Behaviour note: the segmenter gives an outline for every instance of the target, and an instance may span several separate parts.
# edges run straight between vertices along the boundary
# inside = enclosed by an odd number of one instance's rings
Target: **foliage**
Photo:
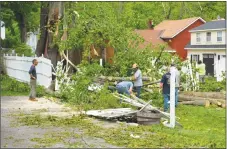
[[[46,126],[52,126],[74,128],[80,128],[84,132],[75,135],[75,133],[71,133],[67,131],[61,134],[56,134],[50,135],[53,133],[43,136],[47,140],[51,140],[48,142],[41,138],[37,138],[31,139],[34,141],[42,145],[51,145],[50,142],[55,143],[57,142],[50,138],[54,137],[57,141],[58,140],[66,145],[71,145],[64,141],[65,139],[70,138],[78,138],[84,136],[84,135],[92,137],[100,138],[104,139],[108,143],[121,147],[132,148],[161,148],[159,147],[168,148],[199,148],[203,147],[208,148],[224,148],[226,144],[225,135],[225,109],[208,108],[197,106],[188,106],[180,105],[176,110],[176,115],[181,118],[179,121],[183,126],[183,128],[175,127],[177,128],[172,129],[165,127],[162,125],[151,125],[146,126],[140,125],[137,127],[133,126],[119,125],[116,124],[117,127],[113,127],[109,128],[103,127],[103,124],[97,122],[95,123],[90,120],[85,120],[83,115],[79,116],[75,116],[71,118],[60,118],[52,116],[44,117],[39,116],[41,115],[33,115],[17,116],[20,123],[25,125],[32,126],[36,125],[45,127]],[[130,137],[131,134],[141,136],[137,139]],[[59,140],[60,135],[61,139]],[[39,141],[44,140],[41,142]]]
[[[20,31],[18,25],[19,24],[15,21],[12,21],[11,27],[6,27],[5,30],[6,28],[5,32],[6,31],[5,35],[6,37],[3,41],[1,38],[1,44],[2,44],[1,46],[5,48],[12,48],[16,45],[19,45],[20,43]]]
[[[18,56],[22,56],[24,53],[24,56],[28,56],[29,57],[33,55],[31,47],[23,43],[18,45],[15,47],[15,53],[19,54],[18,55]]]
[[[35,31],[38,29],[39,25],[39,20],[40,22],[39,16],[40,18],[39,12],[40,6],[40,2],[18,2],[14,1],[16,2],[2,2],[1,4],[3,9],[1,14],[4,22],[5,22],[6,30],[7,30],[12,33],[8,36],[6,36],[6,40],[11,43],[12,41],[9,39],[15,39],[16,37],[19,42],[23,41],[22,37],[21,33],[22,34],[25,34],[26,37],[26,32],[24,33],[22,33],[22,26],[25,27],[27,32],[31,31]],[[19,34],[15,34],[15,29],[16,31],[18,27],[19,29],[20,27]],[[16,23],[14,22],[17,22],[17,26],[13,25]],[[10,46],[10,44],[6,44],[9,46]],[[11,45],[15,46],[14,44]],[[21,36],[17,36],[20,35],[21,35]]]
[[[226,89],[226,79],[223,79],[223,81],[218,82],[217,83],[216,78],[212,77],[206,77],[205,79],[205,83],[200,83],[199,87],[200,85],[200,87],[199,91],[206,92],[210,92],[225,91]]]
[[[17,96],[24,95],[28,96],[29,92],[30,92],[30,88],[28,84],[29,83],[20,82],[15,79],[10,77],[6,75],[1,75],[1,81],[0,79],[1,87],[1,95],[6,96]],[[43,86],[39,86],[39,84],[36,89],[36,93],[37,97],[41,97],[45,95],[46,94],[45,92],[45,88]]]
[[[173,60],[175,64],[180,64],[180,60],[178,56],[174,56],[168,53],[164,52],[162,54],[160,58],[155,65],[155,62],[161,52],[161,48],[158,49],[143,49],[145,50],[131,49],[117,52],[114,57],[113,62],[114,60],[114,64],[107,67],[105,73],[106,75],[121,76],[126,76],[128,71],[132,66],[132,64],[137,63],[142,72],[144,76],[149,76],[153,78],[155,79],[153,80],[160,79],[162,74],[164,74],[165,70],[159,70],[164,66],[170,66]]]

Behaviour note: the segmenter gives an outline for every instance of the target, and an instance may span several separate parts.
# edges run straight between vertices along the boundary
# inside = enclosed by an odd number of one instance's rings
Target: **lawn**
[[[24,125],[39,125],[46,126],[51,125],[55,126],[78,127],[84,130],[87,136],[92,136],[102,138],[111,144],[123,147],[134,148],[138,147],[145,148],[145,147],[156,148],[162,147],[167,148],[169,147],[174,148],[181,148],[185,147],[188,148],[195,147],[218,148],[225,148],[226,144],[225,133],[226,128],[225,109],[211,106],[207,108],[199,106],[180,105],[176,110],[176,116],[180,118],[179,122],[183,125],[183,128],[177,127],[173,129],[165,127],[161,124],[157,125],[144,126],[140,125],[138,127],[132,126],[125,126],[109,129],[102,128],[93,124],[92,122],[85,120],[86,116],[79,117],[75,117],[71,119],[64,119],[42,118],[38,116],[34,116],[28,115],[25,117],[19,117],[20,122]],[[20,83],[7,77],[1,80],[1,96],[8,96],[29,95],[29,89],[28,84]],[[140,136],[138,139],[130,137],[131,134]]]
[[[163,124],[146,126],[140,125],[136,127],[134,126],[127,126],[123,124],[119,127],[115,128],[107,129],[97,125],[94,125],[90,120],[86,120],[86,116],[79,117],[75,117],[71,119],[59,119],[55,117],[51,117],[45,118],[38,116],[27,116],[19,118],[21,123],[24,125],[31,125],[48,126],[50,125],[60,127],[60,126],[69,127],[74,127],[82,129],[86,133],[82,135],[84,135],[102,138],[108,142],[108,143],[122,147],[135,148],[143,148],[147,147],[152,148],[158,148],[162,147],[167,148],[193,148],[201,147],[210,148],[225,148],[226,144],[225,139],[225,109],[218,108],[212,107],[207,108],[203,107],[180,105],[176,110],[176,114],[180,118],[179,122],[183,125],[183,128],[178,127],[174,128],[168,128],[162,125]],[[139,138],[134,138],[130,137],[131,134],[139,136]],[[73,137],[73,134],[70,135]]]

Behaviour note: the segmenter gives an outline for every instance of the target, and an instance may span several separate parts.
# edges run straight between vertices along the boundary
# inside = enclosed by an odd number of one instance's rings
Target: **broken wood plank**
[[[136,115],[134,114],[138,111],[136,110],[134,110],[130,108],[119,108],[117,109],[112,109],[96,110],[90,110],[86,112],[86,115],[93,116],[97,117],[110,119],[111,118],[116,118],[124,116]]]

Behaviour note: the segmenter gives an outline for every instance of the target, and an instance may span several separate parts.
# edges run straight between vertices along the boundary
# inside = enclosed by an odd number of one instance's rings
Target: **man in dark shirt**
[[[30,84],[31,92],[30,90],[29,100],[33,101],[37,101],[36,96],[36,83],[37,77],[36,68],[35,68],[38,64],[37,58],[36,60],[35,58],[32,62],[33,64],[30,68],[29,72],[30,76]]]
[[[164,112],[166,112],[168,110],[169,106],[168,102],[170,101],[170,74],[171,76],[170,71],[170,70],[171,69],[167,68],[167,73],[163,75],[160,83],[160,87],[162,88],[162,91],[164,99]]]

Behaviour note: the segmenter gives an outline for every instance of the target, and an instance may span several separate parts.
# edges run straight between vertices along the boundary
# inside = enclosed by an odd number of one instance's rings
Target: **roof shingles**
[[[195,18],[191,18],[179,20],[166,20],[162,22],[156,26],[155,25],[154,30],[164,30],[163,35],[162,33],[161,38],[172,38],[176,35],[178,34],[187,27],[197,20],[200,19],[203,21],[205,21],[198,17],[193,17]]]
[[[191,30],[189,31],[193,31],[206,30],[213,29],[211,30],[217,29],[221,29],[226,28],[226,20],[217,20],[215,21],[211,21],[204,24],[195,28],[194,28]]]

